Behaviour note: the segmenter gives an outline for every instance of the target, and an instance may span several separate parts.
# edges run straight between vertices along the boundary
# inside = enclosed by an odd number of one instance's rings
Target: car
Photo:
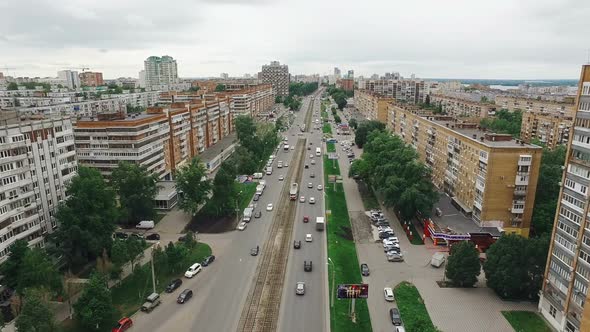
[[[304,261],[304,271],[307,272],[311,272],[312,270],[312,261]]]
[[[283,181],[284,179],[284,175],[280,175],[278,179],[279,181]]]
[[[253,201],[258,201],[260,198],[260,194],[255,194],[253,198]]]
[[[268,211],[272,211],[273,209],[273,205],[274,204],[271,203],[267,204],[266,210]]]
[[[394,332],[406,332],[405,328],[402,326],[396,326],[396,328]]]
[[[182,304],[183,304],[192,298],[193,294],[192,290],[188,289],[184,289],[179,295],[177,299],[177,303]]]
[[[400,244],[399,243],[399,239],[397,237],[393,236],[389,237],[383,240],[386,240],[392,242]]]
[[[305,169],[308,169],[309,167],[309,165],[307,164],[305,164]]]
[[[300,196],[299,201],[300,203],[304,203],[305,201],[305,197],[304,196]]]
[[[301,241],[295,240],[294,243],[294,249],[300,249],[301,247]]]
[[[323,190],[323,187],[320,183],[317,187],[317,190]]]
[[[286,162],[285,161],[284,167],[288,167],[290,165]]]
[[[392,323],[397,326],[402,325],[402,322],[400,313],[398,309],[396,308],[391,308],[389,312]]]
[[[211,256],[207,256],[201,263],[202,266],[207,266],[211,264],[215,259],[215,256],[213,255],[209,255]]]
[[[384,220],[386,221],[378,221],[374,223],[375,226],[380,227],[380,226],[383,227],[391,227],[388,221]]]
[[[250,255],[253,256],[257,256],[259,253],[259,246],[255,247],[250,250]]]
[[[379,234],[379,238],[381,239],[385,239],[395,235],[393,232],[380,232]]]
[[[157,293],[151,293],[145,300],[141,307],[141,311],[147,312],[148,313],[152,311],[161,303],[160,295]]]
[[[310,197],[309,199],[309,203],[311,204],[315,204],[315,198],[314,197]]]
[[[389,302],[393,302],[394,300],[394,294],[392,288],[388,287],[385,287],[384,290],[384,296],[385,300]]]
[[[312,159],[311,161],[311,165],[315,165],[315,159]]]
[[[202,268],[201,264],[197,263],[196,263],[192,265],[191,265],[187,271],[185,272],[184,276],[188,278],[192,278],[202,270]]]
[[[131,318],[128,317],[124,317],[120,319],[112,329],[112,332],[122,332],[126,331],[133,326],[133,322]]]
[[[379,226],[378,229],[380,231],[384,231],[391,230],[393,229],[389,226]]]
[[[400,254],[401,252],[401,248],[398,246],[393,246],[385,248],[388,250],[385,250],[386,254],[389,253],[393,253]]]
[[[312,159],[313,159],[313,154],[310,154],[309,158]]]
[[[401,262],[404,260],[402,254],[394,251],[388,251],[386,255],[388,261],[393,262]]]
[[[313,184],[311,183],[312,182],[308,183],[307,187],[309,188],[313,188]]]
[[[386,247],[398,247],[400,246],[398,242],[390,241],[386,239],[385,239],[383,243],[383,247],[385,248]]]
[[[237,227],[238,230],[241,231],[245,230],[247,226],[247,223],[243,221],[239,223]]]
[[[129,234],[122,232],[115,232],[114,235],[115,238],[120,239],[127,239],[129,236]]]
[[[306,233],[305,241],[308,242],[312,242],[312,234],[308,233],[307,235]]]
[[[307,150],[311,150],[311,147],[309,146],[308,145]]]
[[[401,248],[397,245],[393,244],[395,245],[390,245],[384,246],[384,252],[388,252],[394,250],[399,251],[397,250],[401,250]]]
[[[261,216],[261,211],[257,211],[256,213],[255,211],[254,217],[256,218],[260,218]]]
[[[305,293],[305,283],[303,282],[297,282],[296,285],[296,294],[299,295],[304,295]]]
[[[150,233],[152,234],[148,234],[145,238],[147,240],[160,240],[160,235],[157,233]]]
[[[309,216],[305,216],[304,215],[303,220],[304,223],[308,223],[309,221]]]
[[[293,151],[294,150],[294,146],[293,146],[289,149]],[[294,134],[291,136],[296,136]]]
[[[361,272],[363,276],[369,276],[370,274],[369,268],[367,264],[365,263],[364,263],[360,265]]]
[[[167,293],[171,293],[182,285],[182,283],[183,283],[181,279],[175,279],[171,281],[170,282],[166,287],[165,290]]]

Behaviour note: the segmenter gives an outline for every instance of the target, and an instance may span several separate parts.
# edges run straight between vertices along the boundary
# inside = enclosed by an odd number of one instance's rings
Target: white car
[[[388,287],[385,287],[384,290],[384,296],[386,301],[390,302],[394,301],[394,294],[392,288]]]
[[[313,159],[313,154],[310,154],[310,157],[308,158]]]
[[[293,145],[290,149],[290,150],[294,150],[294,149]],[[294,137],[294,134],[293,135]]]
[[[312,234],[308,234],[310,233],[306,234],[305,241],[308,242],[312,242]]]
[[[313,184],[312,183],[308,183],[308,187],[307,185],[308,188],[313,188]]]
[[[245,222],[240,222],[237,227],[238,230],[242,231],[246,229],[247,225],[247,223]]]
[[[305,201],[305,197],[304,196],[300,196],[299,202],[302,203],[306,202]]]
[[[283,181],[284,180],[284,176],[282,175],[280,175],[278,179],[279,181]]]
[[[273,209],[273,204],[271,203],[269,203],[266,208],[267,211],[272,211]]]
[[[311,204],[315,204],[315,198],[314,197],[310,197],[309,199],[309,203]]]
[[[312,159],[311,161],[311,165],[315,165],[315,159]]]
[[[320,183],[317,187],[317,190],[323,190],[323,187]]]
[[[290,164],[286,163],[285,162],[284,167],[288,167],[289,165]]]
[[[185,277],[190,278],[191,278],[197,274],[202,270],[202,268],[201,264],[197,263],[196,263],[189,267],[189,269],[184,273]]]

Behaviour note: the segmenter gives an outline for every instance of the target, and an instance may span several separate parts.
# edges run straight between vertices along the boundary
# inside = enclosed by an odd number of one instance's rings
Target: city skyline
[[[202,0],[198,2],[181,1],[178,5],[186,9],[171,16],[148,3],[131,1],[115,6],[108,1],[90,5],[62,1],[26,6],[16,3],[0,4],[4,12],[12,12],[0,24],[0,46],[3,50],[0,60],[0,71],[12,76],[52,76],[56,71],[84,66],[103,73],[106,78],[136,76],[146,58],[153,54],[170,54],[182,65],[179,77],[215,77],[222,71],[234,76],[258,72],[261,66],[273,60],[289,65],[291,73],[315,73],[328,74],[336,66],[345,70],[354,69],[356,76],[395,71],[409,75],[414,72],[417,77],[496,79],[575,79],[580,65],[588,60],[588,46],[578,42],[590,32],[584,20],[590,12],[590,5],[585,3],[520,2],[498,1],[484,6],[464,1],[454,6],[427,0],[396,6],[384,1],[346,5],[331,0],[323,3],[280,1],[216,1]],[[248,34],[234,33],[247,24]],[[503,17],[501,26],[489,17]],[[215,31],[215,33],[187,33],[187,31]],[[30,18],[36,18],[37,25],[28,24]],[[413,34],[404,33],[411,25]],[[557,10],[568,5],[568,11]],[[351,29],[341,30],[348,23]],[[404,13],[392,18],[394,12]],[[47,28],[37,29],[41,24]]]

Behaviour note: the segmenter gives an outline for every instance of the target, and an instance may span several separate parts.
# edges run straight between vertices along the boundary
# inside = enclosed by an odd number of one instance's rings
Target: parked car
[[[320,183],[317,187],[317,190],[323,190],[323,187]]]
[[[187,301],[191,299],[193,295],[193,291],[189,289],[184,289],[179,295],[177,299],[177,303],[182,304],[186,303]]]
[[[112,328],[112,332],[122,332],[126,331],[133,326],[133,322],[131,318],[127,317],[123,317],[116,323],[115,327]]]
[[[304,261],[304,271],[307,272],[311,272],[312,270],[312,261]]]
[[[390,302],[394,301],[394,294],[392,288],[389,287],[385,287],[384,290],[384,297],[386,301]]]
[[[304,295],[305,293],[305,283],[303,282],[297,282],[296,285],[296,294],[299,295]]]
[[[368,265],[365,263],[364,263],[360,265],[361,272],[363,276],[368,276],[370,275],[370,271]]]
[[[211,256],[207,256],[201,263],[202,266],[207,266],[211,264],[215,260],[215,256],[213,255],[209,255]]]
[[[253,201],[258,201],[260,197],[260,195],[259,194],[255,194],[253,198]]]
[[[141,308],[141,311],[147,312],[149,313],[150,312],[161,303],[159,294],[157,293],[152,293],[146,298],[146,302],[144,302]]]
[[[171,293],[182,285],[182,280],[180,279],[174,279],[166,286],[165,290],[167,293]]]
[[[259,246],[255,247],[250,250],[250,255],[253,256],[257,256],[259,253]]]
[[[245,222],[240,222],[238,225],[237,229],[241,231],[245,230],[247,226],[247,223]]]
[[[308,223],[309,221],[309,216],[305,216],[304,215],[303,220],[304,223]]]
[[[380,232],[379,234],[379,238],[381,239],[385,239],[395,235],[393,232]]]
[[[301,247],[301,241],[299,240],[295,240],[294,243],[294,249],[300,249]]]
[[[160,235],[157,233],[152,233],[146,236],[146,240],[160,240]]]
[[[129,234],[122,232],[115,232],[114,235],[115,238],[120,239],[127,239],[129,236]]]
[[[261,216],[261,211],[257,211],[254,215],[255,218],[260,218]]]
[[[197,263],[196,263],[192,265],[191,265],[185,273],[185,277],[190,278],[194,277],[197,274],[202,270],[202,268],[201,264]]]
[[[402,262],[404,259],[402,254],[398,252],[394,251],[388,251],[386,255],[388,261],[393,262]]]
[[[398,309],[396,308],[391,308],[389,312],[392,323],[397,326],[402,325],[402,322],[400,313]]]

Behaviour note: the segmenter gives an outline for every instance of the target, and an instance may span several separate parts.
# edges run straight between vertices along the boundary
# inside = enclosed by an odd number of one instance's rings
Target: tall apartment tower
[[[263,65],[262,70],[259,77],[262,81],[263,84],[271,84],[277,96],[287,96],[289,93],[290,76],[289,71],[287,65],[282,65],[277,61],[273,61],[268,65]]]
[[[81,85],[80,79],[77,71],[65,70],[61,70],[63,71],[58,71],[58,78],[66,83],[66,86],[70,89],[75,89],[80,87]]]
[[[334,70],[334,77],[335,75],[338,79],[341,75],[341,70],[337,67],[335,67]]]
[[[171,57],[166,55],[161,57],[155,56],[150,56],[144,61],[145,79],[146,88],[149,87],[159,85],[179,83],[178,82],[177,62]]]
[[[99,72],[84,72],[79,75],[79,76],[81,83],[81,85],[95,87],[104,85],[103,76],[103,74]]]
[[[44,235],[50,233],[58,226],[53,217],[60,202],[67,198],[66,187],[78,171],[71,118],[66,118],[35,121],[11,121],[4,119],[0,125],[0,263],[7,259],[10,247],[16,240],[25,239],[30,246],[44,246]]]
[[[588,286],[590,278],[590,239],[589,194],[588,189],[590,185],[590,65],[583,65],[581,73],[576,101],[576,110],[573,127],[573,135],[570,135],[557,209],[539,305],[539,310],[557,331],[590,331],[590,305],[586,307],[585,303],[588,299]]]

